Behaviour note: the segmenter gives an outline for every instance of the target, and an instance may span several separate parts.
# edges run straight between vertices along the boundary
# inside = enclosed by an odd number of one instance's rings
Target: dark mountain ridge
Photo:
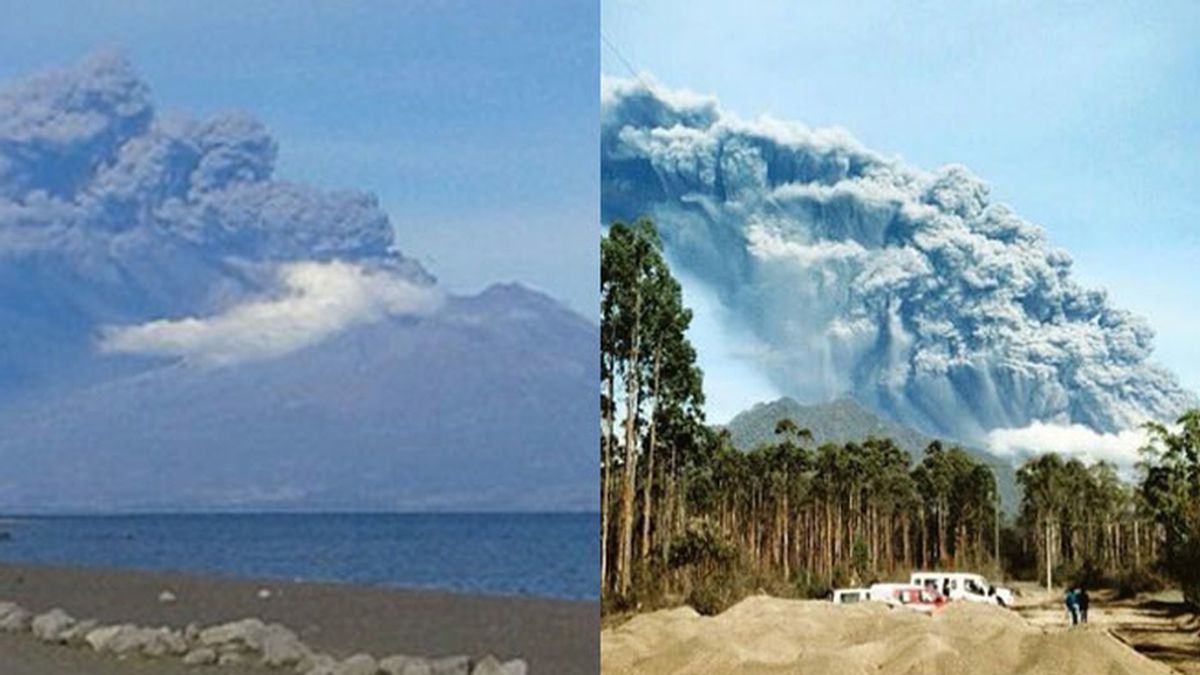
[[[934,439],[899,423],[880,416],[851,397],[842,397],[825,403],[804,405],[791,398],[785,397],[769,402],[759,403],[733,417],[724,427],[729,431],[733,444],[743,451],[777,441],[774,431],[777,421],[790,418],[799,428],[806,428],[813,434],[813,444],[859,442],[869,437],[890,438],[911,455],[914,462],[919,462],[924,455],[924,450]],[[1003,505],[1006,511],[1014,511],[1019,499],[1012,465],[981,450],[943,438],[946,445],[958,445],[976,459],[991,467],[996,475]]]

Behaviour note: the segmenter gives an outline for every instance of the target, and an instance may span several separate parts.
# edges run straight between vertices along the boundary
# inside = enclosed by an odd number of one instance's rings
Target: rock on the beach
[[[7,632],[12,633],[23,632],[29,630],[32,619],[32,614],[27,610],[14,603],[8,602],[0,603],[0,632]]]
[[[262,663],[271,667],[283,667],[296,665],[303,661],[312,651],[290,630],[278,624],[271,624],[261,639]]]
[[[133,643],[140,634],[140,629],[132,624],[120,624],[122,625],[101,626],[88,633],[85,637],[85,641],[97,652],[108,652],[120,654],[135,648],[140,650],[140,641],[135,647]]]
[[[477,663],[471,673],[471,675],[526,675],[527,671],[527,665],[525,661],[518,659],[502,663],[494,657],[489,655]]]
[[[432,675],[470,675],[470,659],[466,656],[452,656],[429,660],[431,668]]]
[[[181,632],[165,627],[161,627],[157,629],[142,629],[143,640],[142,651],[145,655],[158,657],[170,655],[180,655],[188,652],[188,645]]]
[[[405,665],[409,662],[413,660],[413,657],[398,654],[382,658],[378,663],[379,670],[386,675],[402,675]]]
[[[56,608],[37,616],[31,620],[31,629],[36,638],[44,642],[59,643],[67,642],[65,634],[75,623],[75,619],[60,608]]]
[[[86,643],[85,639],[87,634],[99,626],[99,622],[94,619],[87,619],[76,623],[65,631],[62,635],[62,639],[67,645],[78,646]]]
[[[140,627],[130,624],[98,627],[87,634],[85,640],[95,651],[123,655],[141,653],[147,656],[158,657],[184,654],[188,648],[187,643],[179,632],[163,627],[157,629]]]
[[[217,652],[211,648],[207,647],[198,647],[190,651],[183,657],[182,662],[186,665],[206,665],[215,664],[218,659]]]
[[[213,647],[233,643],[240,643],[255,649],[259,648],[263,637],[267,630],[266,626],[261,620],[254,618],[249,618],[210,627],[199,631],[199,641],[202,645]]]
[[[429,662],[422,658],[405,655],[393,655],[379,661],[379,670],[387,675],[433,675],[433,670]]]
[[[222,666],[239,664],[243,662],[244,660],[243,656],[237,652],[224,652],[219,655],[217,663]]]
[[[379,669],[377,661],[369,655],[360,653],[350,657],[338,665],[333,672],[336,675],[377,675]]]
[[[260,588],[257,592],[258,599],[263,600],[271,599],[272,593],[269,589],[264,588]]]
[[[163,590],[158,596],[158,600],[160,603],[169,604],[177,602],[177,596],[172,592],[168,590]]]
[[[429,662],[424,659],[417,658],[408,660],[400,671],[401,675],[433,675],[433,669]]]
[[[319,654],[311,654],[303,659],[296,667],[295,672],[304,675],[334,675],[339,662],[330,655],[323,653]]]
[[[118,631],[120,630],[121,626],[100,626],[92,630],[85,635],[85,642],[98,652],[105,651],[109,643]]]

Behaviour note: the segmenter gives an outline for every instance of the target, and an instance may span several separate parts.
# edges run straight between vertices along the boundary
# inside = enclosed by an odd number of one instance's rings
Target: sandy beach
[[[1067,628],[1061,611],[1038,596],[1030,608],[1047,613],[1039,620],[1000,607],[966,602],[953,603],[932,617],[875,603],[836,606],[826,601],[799,601],[759,596],[748,598],[716,617],[703,617],[686,607],[640,615],[603,631],[601,639],[602,673],[638,675],[817,672],[838,675],[877,673],[885,675],[936,674],[1004,675],[1011,673],[1055,675],[1097,673],[1136,675],[1168,675],[1174,671],[1140,644],[1138,653],[1123,636],[1121,628],[1147,618],[1133,604],[1109,615],[1100,601],[1093,606],[1096,619],[1089,626]],[[1175,637],[1195,642],[1194,631],[1182,626],[1172,629]]]
[[[283,624],[297,633],[311,647],[343,658],[362,651],[379,657],[399,653],[431,657],[457,655],[479,657],[490,653],[501,659],[525,659],[532,674],[596,673],[599,666],[599,612],[597,603],[456,594],[432,591],[398,590],[335,584],[232,579],[133,571],[95,570],[0,564],[0,600],[15,602],[36,613],[59,607],[78,618],[95,618],[104,623],[132,622],[139,625],[181,628],[190,623],[209,625],[250,617]],[[43,645],[28,634],[0,636],[0,661],[5,675],[90,675],[195,672],[165,661],[146,664],[124,663],[76,649]],[[176,596],[175,602],[161,603],[158,595],[166,589]],[[229,668],[219,672],[259,672]],[[269,598],[259,598],[262,588],[269,592]]]

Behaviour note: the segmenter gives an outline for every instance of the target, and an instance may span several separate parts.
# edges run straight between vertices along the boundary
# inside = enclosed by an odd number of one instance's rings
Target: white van
[[[981,575],[973,573],[921,571],[912,573],[910,580],[911,584],[923,587],[931,586],[939,593],[951,600],[964,600],[996,604],[1005,607],[1012,607],[1014,599],[1011,589],[993,586]]]
[[[848,588],[846,589],[838,589],[833,591],[832,602],[835,604],[850,604],[871,601],[871,594],[870,589],[864,588]]]

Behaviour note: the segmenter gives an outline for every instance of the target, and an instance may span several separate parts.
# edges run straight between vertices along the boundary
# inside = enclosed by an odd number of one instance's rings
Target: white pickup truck
[[[1013,607],[1014,597],[1011,589],[992,585],[981,575],[973,573],[923,571],[911,573],[910,584],[922,587],[931,586],[938,592],[951,600],[963,600],[996,604],[1005,607]]]

